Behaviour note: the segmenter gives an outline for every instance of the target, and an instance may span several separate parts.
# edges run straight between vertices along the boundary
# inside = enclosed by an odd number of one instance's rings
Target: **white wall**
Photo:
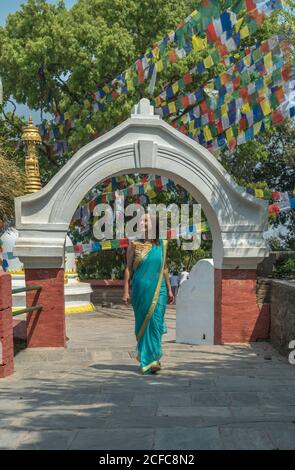
[[[213,259],[202,259],[192,269],[188,280],[183,282],[180,287],[176,299],[176,342],[180,343],[197,344],[214,344],[214,270]]]

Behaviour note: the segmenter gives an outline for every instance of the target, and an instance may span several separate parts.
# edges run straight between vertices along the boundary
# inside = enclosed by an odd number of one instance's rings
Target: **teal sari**
[[[163,273],[165,262],[167,240],[160,240],[160,244],[150,244],[143,250],[136,255],[133,267],[132,288],[131,296],[135,319],[135,333],[137,341],[137,359],[140,363],[140,369],[143,374],[150,374],[161,368],[160,359],[162,356],[162,335],[167,332],[167,328],[164,318],[167,300],[167,293],[166,282]]]

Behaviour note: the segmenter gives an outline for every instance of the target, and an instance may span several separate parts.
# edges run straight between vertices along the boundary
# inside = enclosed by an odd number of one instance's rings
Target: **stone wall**
[[[270,311],[271,315],[271,331],[270,336],[272,345],[282,354],[285,356],[289,355],[290,351],[288,347],[291,340],[295,340],[295,282],[279,280],[271,280],[271,307]]]
[[[80,282],[86,282],[90,284],[93,291],[90,298],[92,303],[97,306],[101,306],[102,304],[106,302],[108,303],[123,304],[122,298],[123,294],[123,290],[124,280],[86,280]]]
[[[257,276],[260,277],[266,278],[270,276],[272,276],[272,274],[274,270],[275,264],[277,261],[281,261],[290,257],[295,259],[295,251],[273,251],[275,252],[270,252],[268,257],[264,259],[261,263],[258,264],[257,269]]]

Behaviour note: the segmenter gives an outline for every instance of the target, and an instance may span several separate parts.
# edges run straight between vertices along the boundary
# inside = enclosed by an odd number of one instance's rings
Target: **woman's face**
[[[151,230],[152,226],[152,223],[151,218],[149,214],[144,214],[142,218],[141,217],[140,225],[140,229],[146,236],[148,235],[148,231]]]

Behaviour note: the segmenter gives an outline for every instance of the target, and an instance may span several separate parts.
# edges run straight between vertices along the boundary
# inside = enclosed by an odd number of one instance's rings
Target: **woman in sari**
[[[167,240],[158,240],[160,239],[149,240],[147,237],[143,240],[138,240],[131,242],[127,250],[127,266],[125,270],[124,281],[124,289],[123,300],[127,304],[130,299],[130,281],[132,281],[131,301],[135,317],[135,333],[137,341],[137,359],[140,364],[140,372],[146,375],[155,373],[161,369],[160,359],[162,356],[162,335],[167,332],[166,322],[164,318],[168,295],[169,299],[169,303],[173,303],[173,294],[171,288],[166,261]],[[151,220],[147,213],[142,220],[146,234]]]

